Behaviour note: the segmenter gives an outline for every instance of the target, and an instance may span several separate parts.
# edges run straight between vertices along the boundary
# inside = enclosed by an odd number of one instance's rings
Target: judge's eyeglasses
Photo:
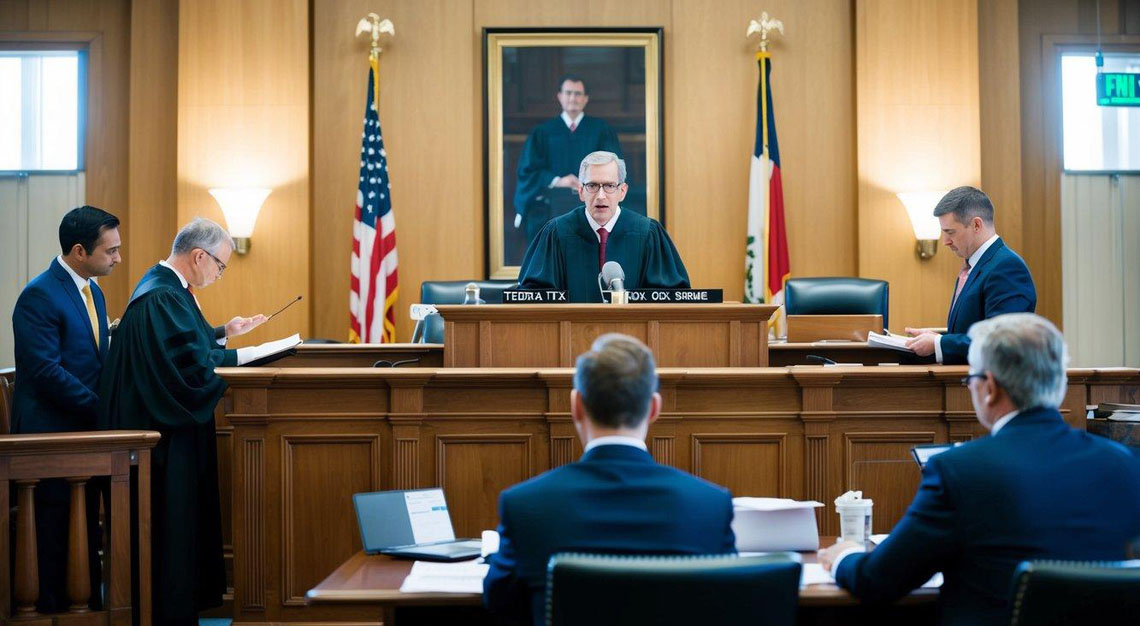
[[[973,378],[986,378],[987,374],[984,372],[971,372],[961,379],[962,386],[967,387],[969,386],[970,382]]]
[[[203,249],[215,262],[218,268],[219,277],[222,275],[228,266],[219,259],[213,254],[207,250]]]
[[[583,187],[590,193],[597,193],[600,189],[604,189],[608,193],[615,193],[620,188],[621,184],[619,183],[604,183],[588,182],[583,184]]]

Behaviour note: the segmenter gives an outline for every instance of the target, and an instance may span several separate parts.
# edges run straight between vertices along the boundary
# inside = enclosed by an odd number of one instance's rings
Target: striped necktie
[[[90,322],[96,347],[99,348],[100,343],[98,319],[92,291],[89,283],[85,283],[81,290],[81,292],[85,298],[86,307]]]

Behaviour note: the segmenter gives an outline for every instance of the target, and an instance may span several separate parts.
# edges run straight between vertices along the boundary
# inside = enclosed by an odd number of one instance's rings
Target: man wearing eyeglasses
[[[626,288],[686,288],[690,286],[687,271],[669,235],[657,221],[632,211],[623,211],[620,205],[628,190],[625,162],[612,152],[599,151],[587,155],[580,164],[578,197],[584,204],[548,222],[528,248],[520,270],[520,288],[566,290],[569,301],[578,303],[603,302],[597,279],[600,269],[608,261],[618,262],[624,271]]]
[[[226,231],[214,222],[199,218],[178,231],[169,257],[148,270],[137,285],[113,339],[99,385],[99,423],[102,428],[156,430],[163,434],[152,455],[151,473],[152,499],[153,608],[156,624],[197,624],[199,611],[220,605],[225,589],[214,411],[227,383],[213,372],[216,367],[240,365],[250,359],[249,349],[226,349],[225,339],[248,332],[265,321],[265,316],[235,317],[223,326],[214,327],[203,317],[195,293],[222,277],[235,244]]]
[[[1086,560],[1118,560],[1124,558],[1127,541],[1140,534],[1140,459],[1123,445],[1068,426],[1057,409],[1066,394],[1066,345],[1051,322],[1031,313],[1014,313],[978,322],[970,329],[969,372],[965,379],[978,420],[991,434],[932,456],[924,467],[918,492],[903,518],[873,551],[865,554],[862,546],[845,541],[820,552],[819,563],[833,572],[837,583],[864,601],[892,601],[926,582],[937,571],[945,575],[940,594],[941,624],[981,626],[1010,623],[1009,591],[1014,570],[1021,561],[1039,559]]]
[[[589,95],[585,79],[569,73],[560,80],[557,99],[562,108],[561,114],[537,126],[530,134],[520,156],[514,200],[516,228],[524,224],[528,243],[532,241],[546,222],[575,205],[574,196],[580,185],[577,169],[582,158],[592,152],[602,150],[621,154],[621,148],[616,134],[603,119],[585,115],[584,111],[589,101]]]

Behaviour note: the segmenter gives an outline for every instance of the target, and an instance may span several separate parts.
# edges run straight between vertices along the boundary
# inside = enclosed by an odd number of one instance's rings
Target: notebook
[[[477,539],[456,540],[442,488],[427,489],[362,493],[354,494],[353,499],[360,528],[363,547],[367,554],[381,554],[433,561],[458,561],[480,557],[481,541]]]

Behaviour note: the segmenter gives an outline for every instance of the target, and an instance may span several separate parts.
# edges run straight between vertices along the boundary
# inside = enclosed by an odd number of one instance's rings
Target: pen
[[[293,304],[302,299],[301,294],[293,300],[288,303],[276,312],[266,318],[266,321],[268,321],[288,308]]]

